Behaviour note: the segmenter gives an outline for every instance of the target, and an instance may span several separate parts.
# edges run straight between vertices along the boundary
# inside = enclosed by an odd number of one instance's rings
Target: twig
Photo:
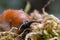
[[[44,6],[43,8],[45,8],[54,0],[49,0]]]

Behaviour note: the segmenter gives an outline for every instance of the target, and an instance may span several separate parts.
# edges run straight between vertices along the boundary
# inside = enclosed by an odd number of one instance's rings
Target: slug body
[[[5,10],[2,15],[2,21],[3,23],[7,23],[11,26],[17,26],[17,27],[25,20],[31,20],[30,16],[26,13],[24,11],[20,10],[8,9],[9,10]]]

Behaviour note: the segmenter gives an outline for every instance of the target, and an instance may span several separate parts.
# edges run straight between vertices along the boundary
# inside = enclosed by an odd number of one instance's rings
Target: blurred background
[[[4,10],[9,9],[25,9],[26,6],[28,1],[30,2],[31,7],[29,11],[30,12],[31,12],[35,9],[39,10],[41,12],[42,7],[50,0],[0,0],[0,12],[1,14]],[[59,15],[60,17],[60,0],[53,0],[53,2],[52,2],[47,6],[46,11],[51,14],[53,14],[58,17],[60,18]]]

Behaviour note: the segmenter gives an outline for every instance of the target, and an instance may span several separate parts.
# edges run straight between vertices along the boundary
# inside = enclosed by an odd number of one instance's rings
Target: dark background
[[[1,13],[5,10],[10,8],[13,9],[24,9],[27,3],[27,1],[30,1],[31,5],[31,8],[29,12],[31,12],[35,9],[39,10],[41,13],[41,8],[49,1],[47,0],[0,0],[0,13]],[[58,17],[60,18],[60,0],[55,0],[52,2],[51,3],[48,7],[47,5],[46,11],[51,14],[53,14]]]

